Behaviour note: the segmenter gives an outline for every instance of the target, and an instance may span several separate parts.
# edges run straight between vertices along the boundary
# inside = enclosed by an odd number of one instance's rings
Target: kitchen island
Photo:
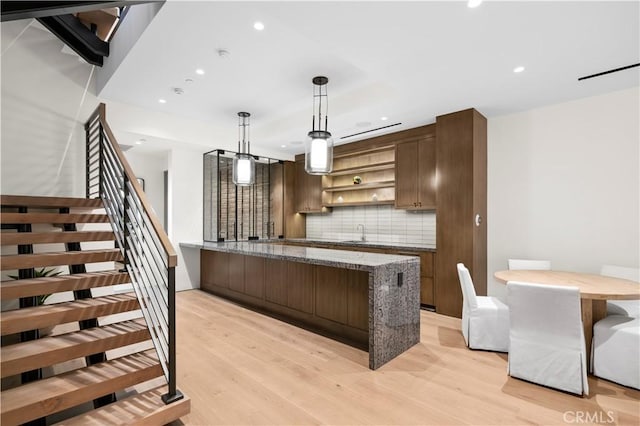
[[[369,351],[369,368],[376,369],[418,343],[420,339],[420,261],[418,257],[348,251],[254,242],[232,242],[181,243],[181,246],[201,249],[201,289],[244,305],[253,309],[359,347]]]

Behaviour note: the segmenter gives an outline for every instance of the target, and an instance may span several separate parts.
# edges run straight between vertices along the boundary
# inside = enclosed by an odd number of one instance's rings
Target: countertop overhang
[[[180,243],[181,247],[193,248],[223,252],[302,262],[313,264],[373,272],[377,267],[399,264],[415,263],[419,267],[420,259],[416,256],[397,255],[341,250],[285,245],[286,243],[250,242],[186,242]]]

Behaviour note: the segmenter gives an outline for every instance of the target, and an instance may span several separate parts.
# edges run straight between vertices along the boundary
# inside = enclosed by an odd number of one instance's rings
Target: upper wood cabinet
[[[451,316],[461,317],[463,301],[456,265],[460,262],[464,263],[470,271],[477,295],[487,295],[487,229],[486,222],[487,200],[487,120],[475,108],[436,117],[437,135],[438,212],[436,224],[436,238],[437,254],[435,264],[436,287],[435,292],[437,312]]]
[[[270,165],[270,184],[271,210],[270,215],[272,219],[270,234],[271,238],[299,238],[305,236],[306,228],[306,223],[305,216],[297,214],[296,195],[296,187],[295,182],[296,176],[296,166],[294,162],[288,161],[281,161]]]
[[[322,210],[322,176],[318,175],[310,175],[305,170],[304,157],[301,162],[299,159],[295,164],[295,210],[300,213],[321,212]]]
[[[395,177],[395,204],[396,208],[412,210],[434,210],[436,206],[435,172],[436,168],[436,141],[433,135],[411,141],[396,144]]]

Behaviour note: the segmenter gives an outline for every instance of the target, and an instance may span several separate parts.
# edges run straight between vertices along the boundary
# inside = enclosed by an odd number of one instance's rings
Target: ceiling
[[[167,113],[166,117],[206,123],[207,137],[197,142],[209,149],[232,146],[237,140],[237,111],[250,111],[252,152],[268,151],[284,158],[303,151],[303,141],[311,126],[313,79],[317,74],[329,77],[329,128],[338,144],[434,122],[437,115],[473,107],[488,118],[640,85],[640,67],[578,82],[580,77],[640,62],[640,2],[520,2],[486,2],[471,10],[464,1],[430,2],[255,2],[171,1],[166,2],[99,95],[102,99],[132,105],[148,111]],[[399,126],[346,139],[340,137],[400,122]],[[264,23],[265,29],[257,32],[253,26],[256,21]],[[512,72],[517,65],[526,67],[522,73]],[[218,49],[226,49],[228,56],[219,56]],[[174,94],[174,88],[182,88],[183,94]],[[200,67],[205,75],[194,72]]]

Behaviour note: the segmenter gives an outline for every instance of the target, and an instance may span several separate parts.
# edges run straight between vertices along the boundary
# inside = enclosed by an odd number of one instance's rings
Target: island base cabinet
[[[201,250],[201,289],[205,291],[255,309],[260,312],[333,338],[364,350],[369,348],[368,321],[368,279],[369,273],[365,272],[262,257],[205,250]]]
[[[325,266],[316,266],[315,313],[320,317],[364,330],[368,330],[368,273],[360,271],[343,269]]]

